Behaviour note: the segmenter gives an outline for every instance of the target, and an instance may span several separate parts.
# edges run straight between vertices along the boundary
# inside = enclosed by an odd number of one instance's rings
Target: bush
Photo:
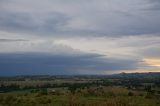
[[[128,96],[134,96],[134,93],[132,92],[128,92]]]
[[[3,100],[3,97],[1,95],[0,98],[0,104]]]
[[[40,91],[40,95],[47,95],[48,93],[47,89],[41,89]]]
[[[141,92],[138,96],[144,96]]]
[[[109,97],[115,97],[117,95],[112,91],[108,91],[107,94]]]
[[[153,97],[153,94],[149,92],[148,91],[145,97],[145,98],[150,99]]]

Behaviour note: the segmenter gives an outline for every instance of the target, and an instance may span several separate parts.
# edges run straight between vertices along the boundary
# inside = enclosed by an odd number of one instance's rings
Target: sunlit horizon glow
[[[160,67],[160,59],[144,59],[145,63],[151,66]]]

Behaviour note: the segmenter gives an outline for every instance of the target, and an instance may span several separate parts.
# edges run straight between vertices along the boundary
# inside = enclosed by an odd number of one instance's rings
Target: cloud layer
[[[122,2],[118,0],[99,0],[101,1],[93,0],[77,0],[75,1],[71,0],[66,2],[65,0],[57,1],[59,0],[50,0],[42,1],[32,0],[34,1],[29,0],[25,1],[25,0],[20,1],[20,0],[11,1],[5,0],[7,1],[1,1],[0,20],[0,29],[4,31],[14,32],[21,33],[27,33],[37,35],[49,36],[50,35],[59,37],[60,36],[66,37],[71,36],[109,36],[113,37],[114,36],[119,37],[119,36],[151,34],[160,34],[160,22],[156,20],[160,18],[158,7],[159,2],[156,0],[152,1],[148,0],[140,0],[142,1],[136,0],[134,1],[130,0],[126,0]]]
[[[160,70],[159,65],[154,65],[148,60],[159,61],[160,57],[160,7],[160,0],[122,0],[124,1],[116,0],[44,0],[0,0],[0,75],[34,74],[106,74],[125,71],[129,72],[134,71],[156,71]]]
[[[139,66],[138,61],[126,59],[102,58],[104,57],[99,55],[93,54],[82,54],[77,56],[69,55],[56,55],[33,53],[25,53],[23,54],[1,54],[0,57],[0,71],[1,75],[8,75],[8,73],[12,74],[13,75],[22,74],[26,75],[39,74],[51,74],[55,75],[66,74],[70,75],[77,74],[106,74],[106,72],[111,73],[112,71],[125,70],[135,69]]]

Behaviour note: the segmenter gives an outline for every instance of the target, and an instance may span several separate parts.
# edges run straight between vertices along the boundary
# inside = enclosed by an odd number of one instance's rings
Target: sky
[[[125,72],[160,72],[160,4],[160,0],[87,0],[0,0],[0,76],[21,75],[83,75],[87,74],[88,75],[92,74],[101,75],[111,74]]]

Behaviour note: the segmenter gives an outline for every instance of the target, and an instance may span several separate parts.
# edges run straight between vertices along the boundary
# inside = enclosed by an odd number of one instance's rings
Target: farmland
[[[103,76],[88,75],[74,76],[25,76],[5,77],[1,77],[0,84],[0,105],[3,106],[160,106],[160,73],[144,73],[146,74],[139,73],[135,73],[131,74],[121,73],[122,74]]]

